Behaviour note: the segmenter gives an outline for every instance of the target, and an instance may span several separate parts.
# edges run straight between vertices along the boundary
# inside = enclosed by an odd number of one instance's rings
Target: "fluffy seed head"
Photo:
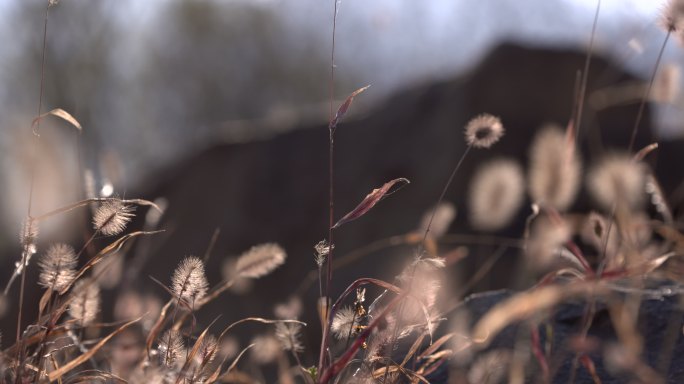
[[[22,224],[20,235],[20,243],[25,246],[32,245],[34,244],[37,238],[38,234],[38,224],[34,220],[27,218]]]
[[[557,125],[551,125],[542,129],[536,136],[530,148],[529,190],[532,200],[536,203],[550,206],[560,211],[566,210],[573,202],[579,189],[581,177],[581,163],[576,155],[574,146],[566,140],[565,133]]]
[[[167,330],[159,340],[158,349],[159,357],[163,365],[167,367],[171,367],[179,360],[185,349],[184,342],[182,337],[179,332],[172,330]]]
[[[352,307],[343,307],[336,312],[331,325],[331,331],[336,338],[340,340],[345,340],[349,335],[351,329],[352,335],[354,335],[354,332],[352,328],[358,327],[359,323],[359,319],[355,311]]]
[[[679,66],[670,63],[662,66],[654,80],[651,96],[656,102],[665,103],[675,103],[679,95],[681,80],[681,71]]]
[[[275,335],[282,345],[285,350],[290,351],[297,353],[302,352],[304,348],[299,338],[300,338],[301,324],[297,323],[277,323],[275,328]]]
[[[93,225],[95,230],[106,236],[114,236],[119,234],[124,231],[126,225],[130,222],[134,215],[132,212],[136,209],[132,206],[128,205],[119,200],[107,200],[96,210],[93,219]]]
[[[176,297],[191,303],[198,299],[201,299],[206,293],[208,286],[203,262],[198,257],[190,256],[185,258],[175,270],[172,281],[172,289]]]
[[[663,28],[668,32],[677,32],[681,31],[684,27],[684,0],[669,0],[661,14],[660,23]]]
[[[252,344],[256,344],[250,351],[251,356],[257,364],[267,364],[275,361],[281,352],[281,345],[277,338],[270,335],[259,335],[252,340]]]
[[[315,260],[316,264],[320,267],[324,264],[327,257],[331,249],[334,249],[334,245],[331,246],[325,239],[318,242],[314,247],[315,252],[316,252],[315,256]]]
[[[504,132],[504,128],[499,118],[489,114],[482,114],[470,120],[465,127],[465,134],[466,142],[471,146],[477,148],[489,148],[503,136]]]
[[[205,366],[211,364],[215,358],[219,350],[218,341],[216,337],[212,335],[207,335],[202,341],[199,348],[196,358],[199,364],[204,364]]]
[[[274,312],[277,318],[284,319],[297,319],[301,315],[303,308],[302,300],[295,296],[293,296],[286,302],[281,304],[275,305]]]
[[[236,267],[237,272],[241,277],[258,278],[267,275],[284,263],[286,256],[285,249],[274,243],[267,243],[255,246],[240,256],[237,262]]]
[[[526,253],[530,266],[536,269],[543,270],[562,256],[564,249],[564,245],[570,238],[572,234],[568,224],[564,221],[560,222],[553,221],[547,217],[538,217],[532,225],[530,236],[526,245]]]
[[[76,275],[77,258],[73,248],[66,244],[57,243],[52,245],[43,256],[39,262],[39,266],[41,270],[39,277],[39,284],[43,287],[57,291],[61,291],[64,288],[73,280]]]
[[[590,170],[587,178],[587,182],[589,191],[599,205],[606,209],[610,209],[615,204],[623,204],[627,207],[632,208],[636,208],[644,201],[646,174],[643,164],[632,160],[630,156],[623,154],[621,155],[614,155],[607,157],[596,166]]]
[[[434,209],[434,216],[430,225],[430,233],[435,238],[440,238],[448,231],[449,227],[456,216],[456,208],[451,202],[443,202]],[[423,215],[419,229],[419,233],[424,233],[426,231],[432,215],[433,209],[430,209]]]
[[[476,228],[482,230],[497,230],[507,225],[519,209],[524,197],[524,180],[521,167],[515,162],[508,160],[496,160],[483,166],[476,174],[470,186],[469,207],[471,224]]]
[[[99,311],[100,305],[100,290],[95,281],[88,279],[78,280],[73,289],[72,299],[69,308],[69,313],[71,317],[78,320],[82,325],[86,325],[92,322]]]

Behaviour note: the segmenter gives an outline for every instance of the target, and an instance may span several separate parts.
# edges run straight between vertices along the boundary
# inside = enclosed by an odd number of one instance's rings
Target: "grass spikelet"
[[[173,330],[169,330],[159,339],[158,350],[161,360],[161,364],[167,367],[173,367],[178,362],[180,362],[182,355],[185,351],[185,347],[183,339],[179,332]]]
[[[684,0],[669,0],[665,6],[661,14],[660,19],[660,25],[668,32],[680,32],[684,27]]]
[[[443,202],[434,209],[434,216],[431,223],[430,232],[434,238],[439,238],[446,234],[451,224],[456,216],[456,209],[453,203],[447,202]],[[432,210],[426,212],[422,218],[418,233],[423,233],[427,230]]]
[[[74,250],[70,245],[58,243],[52,245],[43,256],[39,262],[41,270],[39,277],[39,284],[44,287],[51,290],[60,291],[67,286],[76,275],[77,258]]]
[[[285,250],[277,244],[273,243],[267,243],[255,246],[240,256],[235,267],[239,276],[251,278],[258,278],[266,275],[270,273],[285,262],[286,256]]]
[[[251,358],[258,364],[268,364],[276,360],[281,352],[281,345],[278,339],[269,335],[261,335],[255,337],[252,342],[254,346],[251,351]]]
[[[277,323],[275,326],[275,335],[282,345],[285,350],[297,353],[304,351],[304,347],[300,340],[300,333],[302,325],[298,323]]]
[[[93,219],[93,225],[95,230],[106,236],[114,236],[123,232],[128,224],[134,216],[133,212],[135,208],[118,200],[107,200],[96,210]]]
[[[563,255],[564,250],[563,246],[570,238],[572,234],[568,224],[564,221],[560,222],[553,221],[544,216],[537,219],[533,224],[530,237],[526,246],[526,255],[528,256],[530,265],[536,268],[543,269],[559,257]]]
[[[504,132],[504,127],[499,118],[489,114],[482,114],[472,119],[466,124],[465,131],[465,138],[468,145],[477,148],[489,148],[503,136]]]
[[[508,224],[521,206],[524,196],[524,179],[521,167],[515,162],[508,160],[496,160],[481,167],[476,174],[471,184],[469,200],[470,220],[473,227],[482,230],[497,230]]]
[[[100,307],[100,290],[98,285],[93,281],[89,279],[78,280],[73,289],[73,296],[69,308],[69,313],[71,317],[79,321],[80,324],[84,326],[93,322],[98,314]]]
[[[644,165],[641,163],[633,161],[629,156],[622,154],[616,154],[607,157],[590,170],[587,177],[587,182],[589,191],[597,203],[604,209],[610,209],[615,204],[622,204],[630,208],[635,208],[642,204],[644,200],[646,179]]]
[[[172,280],[172,289],[174,293],[179,300],[184,300],[191,303],[205,296],[208,287],[208,283],[206,278],[204,264],[198,257],[190,256],[185,258],[175,270]]]
[[[576,155],[574,146],[566,140],[566,134],[556,125],[549,125],[541,130],[536,136],[530,148],[530,164],[528,181],[530,196],[535,203],[551,206],[559,211],[565,211],[574,201],[580,186],[581,176],[581,163]]]
[[[300,298],[296,296],[292,296],[287,302],[280,304],[276,305],[274,309],[274,313],[278,319],[295,319],[299,318],[302,313],[303,309],[303,304]]]
[[[203,339],[200,347],[198,355],[201,361],[205,364],[212,362],[216,355],[218,351],[218,341],[215,336],[210,335]]]
[[[35,243],[38,236],[39,231],[37,222],[29,218],[22,223],[22,227],[20,233],[20,241],[21,245],[26,246],[33,246]]]
[[[659,71],[654,81],[651,98],[657,102],[674,104],[677,100],[679,96],[681,75],[680,67],[673,64],[667,64]]]
[[[323,239],[317,243],[314,247],[315,253],[314,259],[317,266],[322,267],[329,254],[331,249],[335,247],[330,245],[327,240]]]
[[[359,325],[359,320],[353,307],[344,307],[336,311],[333,321],[332,319],[331,331],[336,338],[340,340],[345,340],[349,335],[350,329],[356,329]]]

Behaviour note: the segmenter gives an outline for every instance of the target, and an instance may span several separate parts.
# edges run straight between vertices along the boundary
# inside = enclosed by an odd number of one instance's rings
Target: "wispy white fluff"
[[[530,148],[530,165],[528,179],[530,196],[535,203],[551,206],[559,211],[565,211],[574,201],[580,186],[581,174],[581,163],[575,151],[574,145],[567,141],[565,132],[558,125],[549,125],[538,132]]]
[[[205,296],[208,286],[203,262],[198,257],[190,256],[185,258],[175,270],[172,281],[172,289],[176,297],[191,303]]]
[[[587,183],[589,191],[597,203],[603,208],[609,210],[616,204],[623,204],[627,207],[631,208],[635,208],[644,202],[646,175],[643,163],[635,162],[628,154],[615,154],[605,158],[590,170],[587,179]]]
[[[466,124],[465,131],[465,138],[468,145],[477,148],[489,148],[503,136],[504,132],[504,127],[499,118],[489,114],[482,114],[472,119]]]
[[[126,226],[131,220],[133,216],[134,207],[130,205],[126,204],[119,200],[107,200],[98,207],[93,217],[93,225],[95,230],[106,236],[114,236],[119,234],[125,230]]]
[[[61,291],[64,288],[75,278],[76,274],[77,258],[73,248],[66,244],[57,243],[52,245],[43,256],[38,263],[40,268],[39,283],[43,287],[57,291]]]
[[[469,204],[470,220],[473,227],[482,230],[497,230],[507,225],[512,219],[521,206],[524,196],[524,180],[521,167],[515,162],[508,160],[496,160],[481,167],[477,172],[470,186]]]
[[[71,317],[79,321],[80,325],[87,325],[93,322],[99,312],[100,306],[100,289],[95,281],[88,279],[84,279],[77,281],[73,289],[72,298],[69,308],[69,313]]]
[[[241,255],[238,260],[236,266],[237,273],[242,277],[257,278],[261,277],[270,273],[285,262],[286,256],[285,249],[274,243],[267,243],[252,247],[251,249]]]

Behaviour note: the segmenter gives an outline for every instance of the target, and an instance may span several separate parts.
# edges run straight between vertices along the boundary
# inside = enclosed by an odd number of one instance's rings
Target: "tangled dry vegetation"
[[[110,268],[122,258],[136,239],[158,234],[163,207],[157,202],[96,195],[86,171],[85,200],[38,215],[30,209],[20,235],[22,252],[4,294],[18,296],[16,337],[5,337],[0,355],[0,383],[58,382],[63,383],[94,382],[170,383],[259,382],[274,373],[279,383],[415,383],[444,382],[451,367],[450,382],[551,382],[554,349],[541,341],[540,328],[560,304],[582,297],[588,304],[579,340],[583,341],[593,316],[593,302],[608,302],[619,342],[604,351],[616,370],[628,371],[636,382],[653,383],[666,380],[655,369],[642,362],[643,342],[635,327],[646,279],[671,278],[681,256],[684,240],[660,186],[645,160],[657,147],[657,142],[643,149],[632,148],[642,113],[631,130],[632,144],[594,164],[584,165],[577,147],[586,82],[585,76],[573,115],[565,126],[551,125],[541,128],[529,148],[530,167],[525,171],[516,159],[498,158],[482,165],[469,185],[468,208],[472,226],[481,231],[496,231],[507,226],[521,209],[527,195],[533,203],[518,246],[539,277],[537,284],[499,303],[480,318],[469,321],[440,306],[437,299],[444,277],[439,271],[465,257],[464,247],[445,253],[437,247],[455,215],[455,207],[444,198],[468,152],[490,148],[504,135],[504,121],[486,113],[475,117],[465,126],[466,149],[451,173],[432,211],[428,212],[416,233],[406,238],[416,246],[414,258],[392,282],[360,277],[335,299],[328,290],[333,278],[334,230],[369,213],[374,206],[409,183],[408,179],[394,179],[371,191],[354,209],[334,222],[332,187],[329,237],[315,245],[311,268],[318,268],[319,302],[305,304],[297,297],[274,308],[274,319],[246,317],[232,324],[198,324],[194,315],[233,287],[263,277],[286,262],[286,251],[275,243],[255,245],[230,264],[224,281],[209,282],[204,271],[207,256],[182,258],[172,276],[155,279],[166,298],[165,304],[147,293],[122,291],[113,312],[116,318],[106,323],[101,314],[100,287]],[[91,210],[90,238],[78,247],[57,242],[43,249],[38,248],[39,229],[43,223],[73,210]],[[306,306],[318,308],[322,332],[318,361],[304,361],[300,333],[305,324],[298,319]],[[530,347],[521,351],[487,349],[494,337],[511,324],[523,324]],[[684,1],[672,0],[661,17],[668,38],[684,29]],[[330,182],[334,178],[333,141],[337,124],[366,86],[351,94],[330,119]],[[44,290],[35,319],[22,317],[26,285],[38,285]],[[248,345],[239,345],[231,334],[247,322],[261,323],[265,329]],[[586,343],[576,342],[576,369],[588,370],[596,383],[600,381]],[[57,108],[34,119],[32,127],[37,142],[41,119],[57,116],[81,131],[77,118]],[[568,212],[582,187],[593,197],[595,212]],[[651,81],[645,91],[640,113],[656,90],[662,102],[664,89],[653,89],[653,84],[673,88],[673,80],[661,85],[656,64]],[[132,219],[139,211],[145,211],[143,230],[127,231]],[[107,239],[109,244],[93,253],[89,249],[95,239]],[[27,267],[40,269],[38,281],[27,280]],[[535,365],[534,378],[525,372],[528,365]],[[381,293],[369,298],[370,286]],[[663,295],[681,294],[670,288]]]

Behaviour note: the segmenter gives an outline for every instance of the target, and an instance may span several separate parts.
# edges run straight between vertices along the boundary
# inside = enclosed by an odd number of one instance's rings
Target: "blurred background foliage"
[[[43,111],[59,107],[71,113],[84,125],[84,133],[76,139],[61,121],[45,121],[42,126],[37,204],[48,209],[76,199],[82,171],[75,166],[80,160],[104,186],[114,186],[114,193],[123,196],[155,178],[159,171],[185,157],[220,143],[256,140],[327,119],[333,1],[312,0],[195,1],[132,0],[103,1],[62,0],[49,11]],[[473,1],[433,0],[344,0],[339,3],[334,99],[341,100],[352,90],[367,84],[374,85],[355,105],[352,112],[363,115],[372,106],[401,89],[467,74],[493,46],[507,40],[531,46],[585,49],[590,37],[596,3],[590,0]],[[41,74],[41,56],[46,0],[5,0],[0,3],[0,119],[1,176],[5,189],[0,206],[3,228],[0,247],[14,245],[27,202],[27,152],[31,121],[36,114]],[[663,34],[656,24],[659,8],[658,2],[633,0],[604,0],[596,34],[596,49],[643,77],[651,67]],[[657,115],[660,131],[676,136],[682,109],[670,105]],[[670,43],[664,62],[682,62],[681,49]]]

